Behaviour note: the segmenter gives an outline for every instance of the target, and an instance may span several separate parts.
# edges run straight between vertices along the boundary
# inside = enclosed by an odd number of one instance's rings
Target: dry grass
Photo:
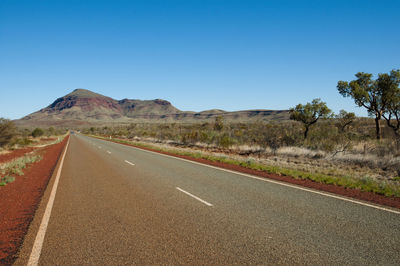
[[[23,171],[28,165],[36,162],[41,160],[43,156],[30,153],[20,157],[8,162],[0,164],[0,174],[1,184],[4,185],[13,181],[10,180],[14,180],[12,175],[16,175],[20,176],[24,174]]]

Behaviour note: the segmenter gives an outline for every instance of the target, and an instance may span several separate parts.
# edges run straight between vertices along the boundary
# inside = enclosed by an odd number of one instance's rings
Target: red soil
[[[365,201],[367,201],[400,209],[400,197],[389,197],[371,192],[362,191],[358,189],[353,189],[337,186],[332,184],[328,184],[320,183],[310,180],[306,179],[296,179],[292,177],[268,173],[267,172],[255,170],[236,165],[213,161],[181,155],[177,155],[172,153],[158,151],[153,149],[140,147],[130,144],[121,143],[114,141],[112,141],[121,144],[155,152],[168,155],[185,159],[205,164],[240,172],[257,176],[280,181],[314,189],[328,192],[332,193]]]
[[[30,147],[28,148],[26,148],[15,150],[5,154],[0,154],[0,163],[3,163],[11,160],[15,158],[23,156],[23,155],[32,151],[37,148]]]
[[[43,156],[42,160],[29,166],[24,171],[24,176],[17,176],[15,181],[0,188],[0,202],[2,207],[0,209],[0,265],[10,265],[15,261],[18,250],[22,244],[26,233],[32,220],[41,198],[45,190],[59,158],[68,139],[68,136],[60,143],[41,148],[37,152]]]

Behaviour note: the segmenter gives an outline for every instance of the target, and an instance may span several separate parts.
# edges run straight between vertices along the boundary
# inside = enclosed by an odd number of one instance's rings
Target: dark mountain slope
[[[218,116],[223,116],[227,121],[244,122],[250,122],[270,120],[284,120],[288,119],[288,112],[285,110],[280,111],[266,110],[252,110],[232,112],[228,112],[217,109],[209,110],[197,113],[185,111],[181,111],[175,107],[170,102],[161,99],[149,100],[137,100],[129,99],[117,100],[83,89],[77,89],[72,92],[56,100],[51,104],[45,108],[24,117],[15,121],[19,126],[81,126],[105,124],[119,124],[143,122],[149,122],[153,123],[164,122],[183,122],[187,123],[209,121],[213,120]]]

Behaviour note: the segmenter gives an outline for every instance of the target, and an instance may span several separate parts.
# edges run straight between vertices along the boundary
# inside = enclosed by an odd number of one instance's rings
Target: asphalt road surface
[[[400,214],[273,183],[165,156],[118,144],[79,135],[71,135],[60,177],[57,192],[45,235],[39,259],[39,265],[67,265],[196,264],[350,264],[354,265],[369,264],[400,265]],[[25,265],[31,255],[32,247],[43,213],[42,209],[49,197],[48,191],[27,236],[17,264]],[[53,181],[46,190],[51,189]]]

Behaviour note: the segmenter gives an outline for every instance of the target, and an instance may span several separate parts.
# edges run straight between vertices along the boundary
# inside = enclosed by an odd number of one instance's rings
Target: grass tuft
[[[0,184],[2,186],[6,185],[6,184],[14,181],[16,179],[13,177],[8,175],[16,175],[21,176],[24,174],[23,171],[27,166],[28,165],[36,162],[41,160],[43,156],[39,155],[25,155],[25,156],[17,158],[9,162],[4,163],[0,165],[0,173],[3,175],[7,175],[1,179]],[[9,182],[4,181],[5,180],[13,180]]]
[[[15,177],[11,176],[5,176],[1,178],[0,179],[0,186],[4,186],[9,183],[11,183],[15,181]]]

